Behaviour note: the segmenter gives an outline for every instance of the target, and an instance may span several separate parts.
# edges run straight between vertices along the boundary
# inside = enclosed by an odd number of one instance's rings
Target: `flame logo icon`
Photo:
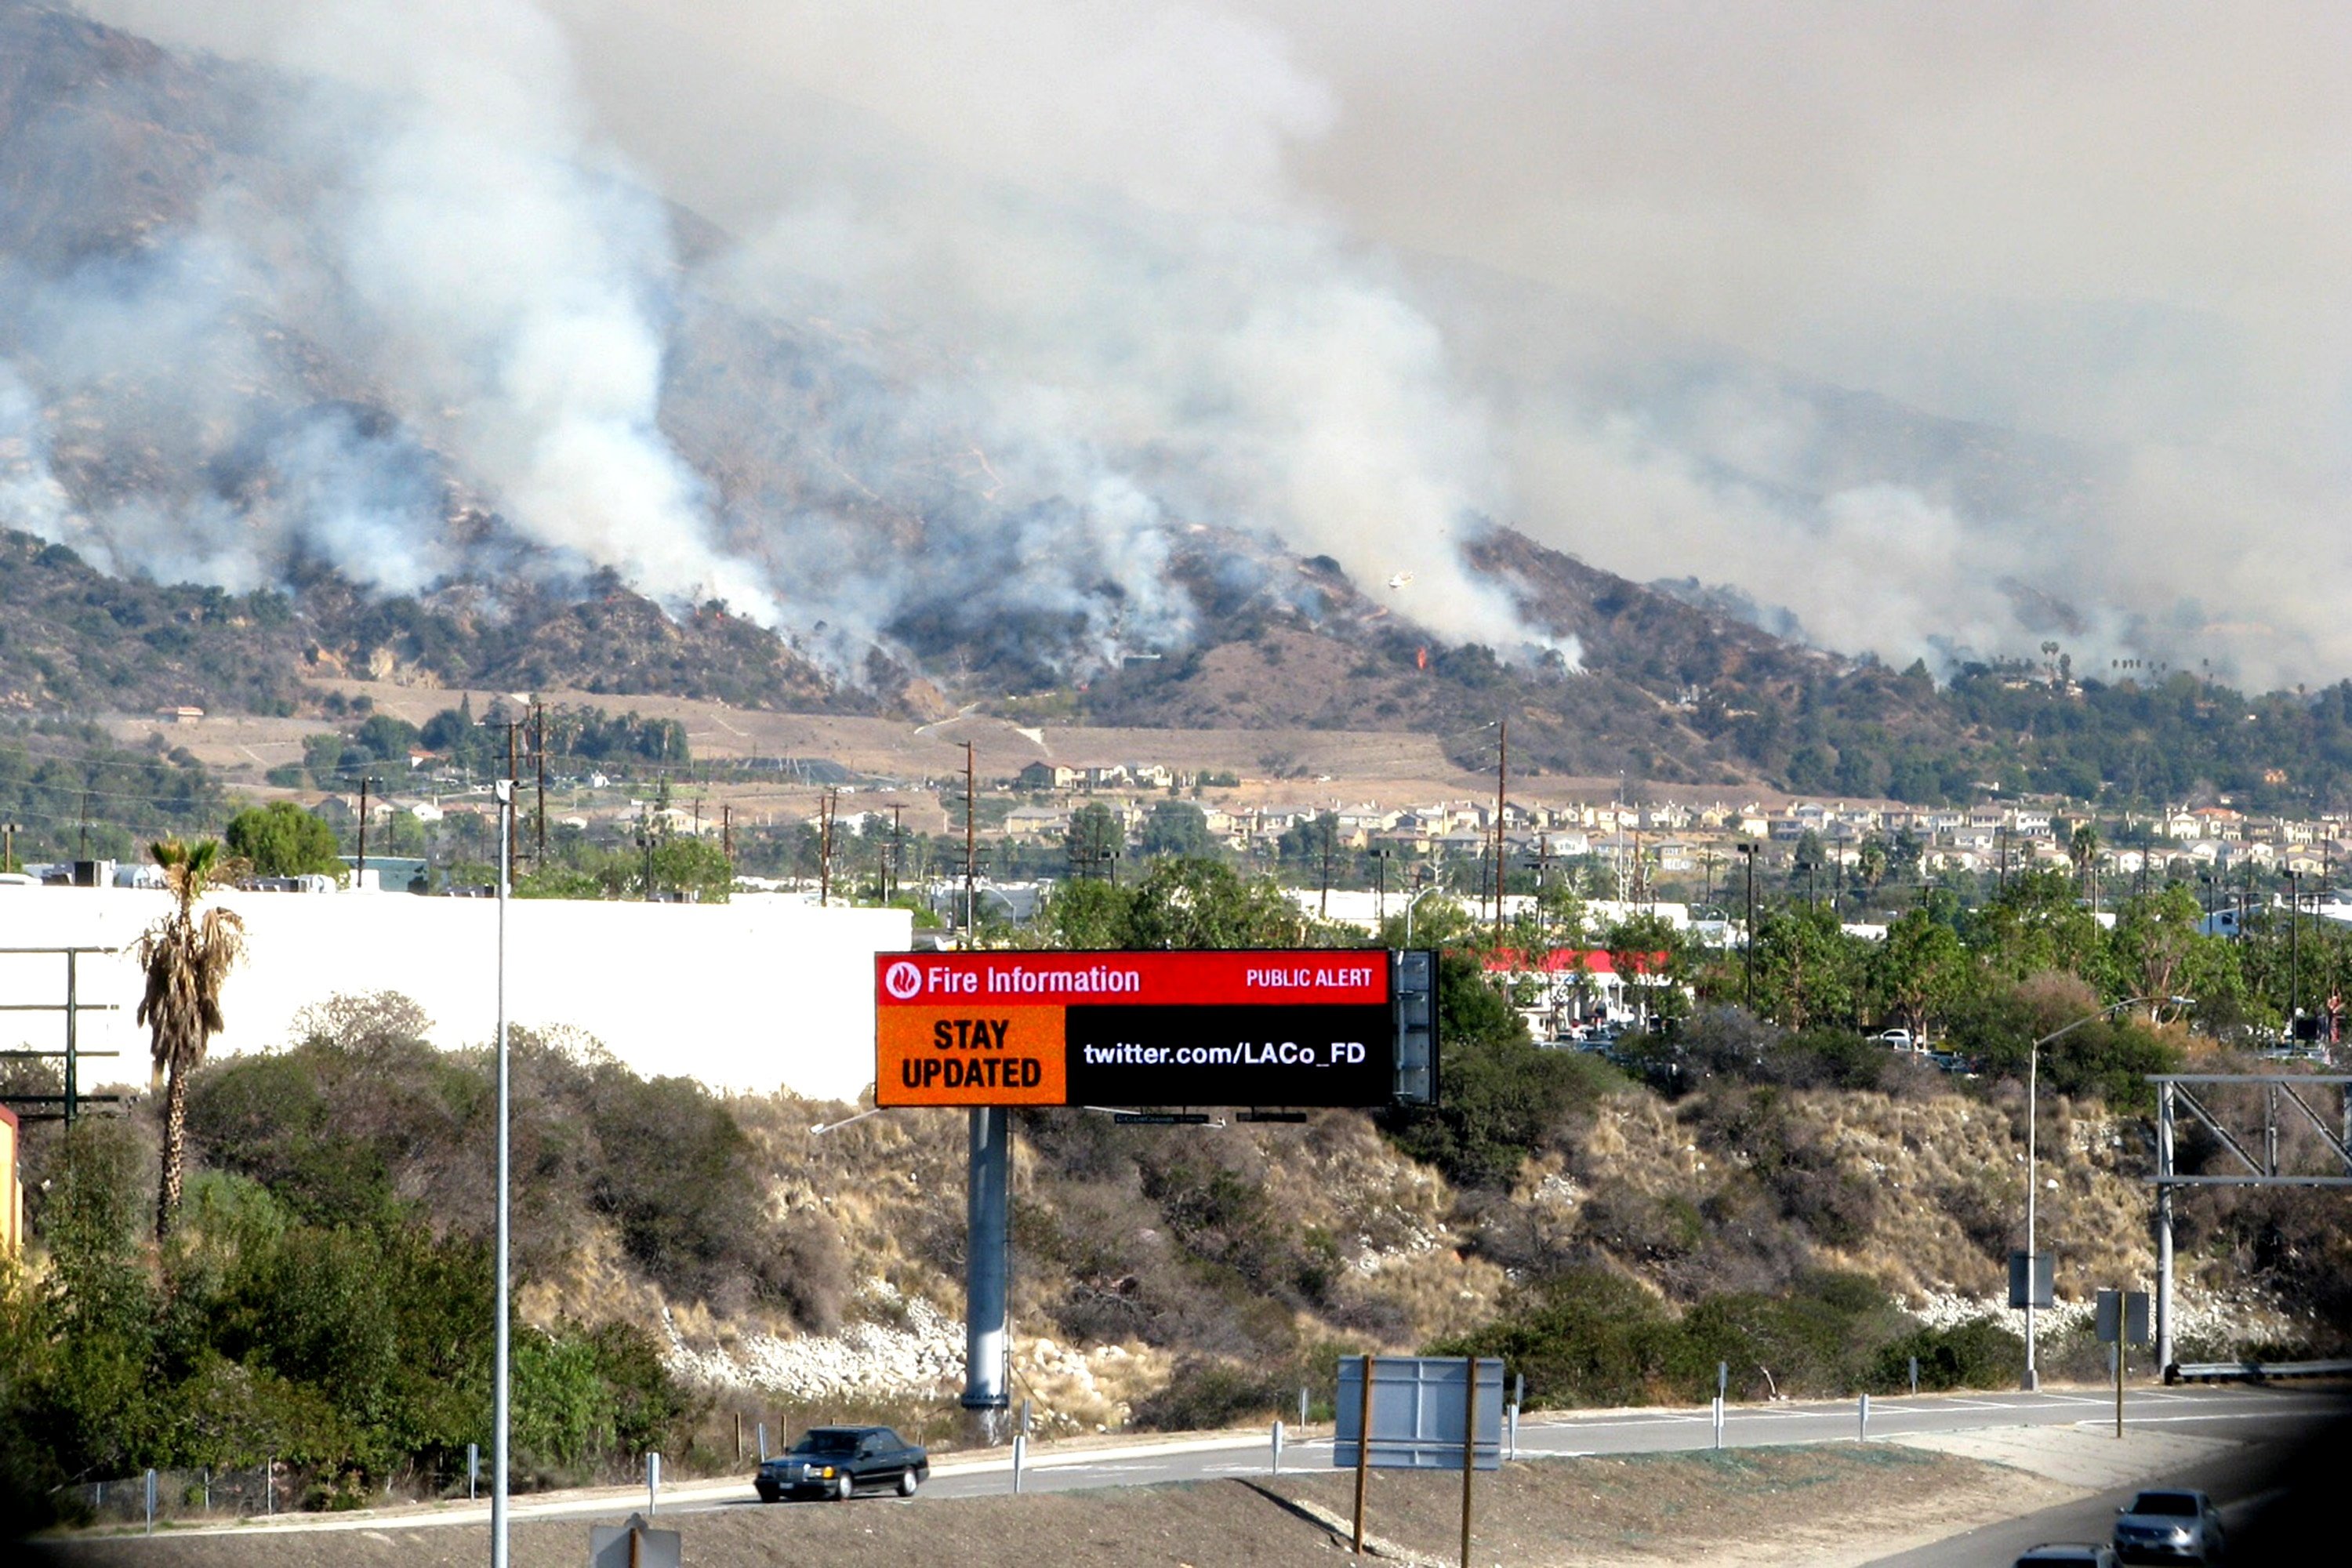
[[[912,962],[899,961],[890,965],[885,972],[883,983],[886,989],[894,998],[903,1001],[913,998],[920,988],[920,973]]]

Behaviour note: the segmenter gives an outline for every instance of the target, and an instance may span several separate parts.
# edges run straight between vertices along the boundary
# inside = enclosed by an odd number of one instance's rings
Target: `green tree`
[[[1157,859],[1134,890],[1129,914],[1128,945],[1150,949],[1293,947],[1306,944],[1311,932],[1307,918],[1271,878],[1245,879],[1221,862],[1193,859]]]
[[[260,877],[287,877],[309,874],[338,875],[343,869],[334,832],[323,821],[287,801],[274,801],[264,806],[247,808],[230,820],[224,836],[227,849]]]
[[[2160,998],[2186,994],[2200,1001],[2221,1001],[2237,990],[2235,953],[2224,939],[2204,936],[2198,929],[2202,912],[2191,889],[2178,883],[2125,900],[2109,941],[2118,990],[2126,994]],[[2184,1009],[2158,1000],[2150,1009],[2158,1017],[2178,1016]]]
[[[1757,999],[1759,1009],[1787,1028],[1801,1030],[1815,1023],[1853,1017],[1861,967],[1857,941],[1845,935],[1834,910],[1794,906],[1762,916],[1755,938]]]
[[[361,724],[353,735],[353,742],[376,761],[405,764],[410,752],[419,743],[420,732],[416,727],[391,715],[375,713]]]
[[[188,1078],[205,1058],[210,1037],[225,1027],[220,997],[226,975],[244,952],[244,927],[236,912],[216,907],[196,913],[220,860],[217,842],[167,839],[151,846],[152,857],[163,870],[173,904],[164,917],[141,935],[135,952],[145,980],[135,1023],[151,1030],[154,1086],[164,1089],[164,1129],[154,1230],[159,1240],[167,1236],[182,1191]]]
[[[1042,925],[1049,945],[1073,949],[1182,949],[1293,947],[1306,944],[1314,933],[1308,921],[1280,886],[1269,878],[1244,878],[1221,861],[1165,858],[1152,860],[1142,879],[1128,887],[1089,880],[1073,880],[1058,887],[1047,903]]]
[[[1339,859],[1339,820],[1335,813],[1324,812],[1309,819],[1297,822],[1278,837],[1276,847],[1277,861],[1297,868],[1311,878],[1319,878],[1323,867],[1328,863],[1336,867]]]
[[[1156,804],[1145,822],[1141,837],[1141,849],[1144,856],[1207,858],[1214,855],[1215,842],[1209,831],[1204,813],[1197,806],[1176,801],[1165,801]]]
[[[1863,894],[1864,908],[1867,908],[1870,900],[1874,899],[1888,872],[1890,862],[1888,847],[1884,837],[1874,836],[1860,845],[1854,868],[1856,880]]]
[[[1952,928],[1923,909],[1905,912],[1889,924],[1886,936],[1871,956],[1868,966],[1869,992],[1883,1013],[1899,1017],[1916,1041],[1925,1041],[1932,1025],[1937,1025],[1968,989],[1976,964]]]
[[[1101,803],[1088,803],[1075,813],[1064,841],[1071,876],[1076,879],[1092,875],[1108,879],[1114,875],[1113,867],[1125,850],[1125,837],[1118,816]]]
[[[1129,945],[1133,892],[1112,882],[1076,878],[1055,886],[1045,902],[1040,924],[1048,946],[1068,950],[1116,950]]]
[[[1637,1004],[1649,1019],[1675,1019],[1688,1012],[1683,986],[1685,950],[1685,936],[1668,921],[1654,914],[1635,914],[1611,925],[1605,939],[1612,966],[1626,989],[1621,994],[1625,1001]]]
[[[733,887],[733,869],[722,848],[708,840],[688,834],[664,836],[654,847],[650,857],[655,890],[694,893],[703,903],[729,902]]]
[[[1966,941],[1998,972],[2016,980],[2053,970],[2095,980],[2104,956],[2104,933],[2091,913],[2078,903],[2070,875],[2054,870],[2018,872],[1977,911],[1963,929]]]
[[[2067,841],[2067,852],[2082,894],[2090,900],[2095,910],[2097,905],[2097,866],[2102,847],[2099,834],[2094,823],[2086,821],[2074,827]]]

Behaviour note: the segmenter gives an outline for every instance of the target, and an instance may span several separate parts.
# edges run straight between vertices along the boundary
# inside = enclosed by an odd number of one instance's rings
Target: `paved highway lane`
[[[2228,1411],[2189,1407],[2175,1412],[2166,1429],[2186,1436],[2219,1438],[2238,1445],[2144,1480],[2147,1486],[2175,1486],[2205,1490],[2222,1508],[2233,1561],[2291,1561],[2249,1547],[2260,1511],[2280,1500],[2282,1479],[2297,1454],[2343,1420],[2345,1403],[2323,1394],[2284,1398],[2284,1391],[2242,1391],[2245,1396]],[[2103,1490],[2078,1500],[1986,1526],[1919,1548],[1878,1559],[1873,1568],[2000,1568],[2030,1547],[2045,1542],[2109,1541],[2116,1510],[2140,1489],[2138,1484]],[[2339,1560],[2341,1542],[2332,1543],[2312,1561]]]
[[[1270,1439],[1261,1436],[1149,1439],[1090,1448],[1040,1448],[1024,1471],[1024,1490],[1058,1491],[1265,1475],[1270,1468]],[[2346,1409],[2345,1396],[2327,1390],[2223,1387],[2134,1390],[2127,1397],[2128,1422],[2244,1442],[2276,1439]],[[1871,1401],[1871,1438],[2039,1426],[2097,1426],[2113,1418],[2111,1394],[2067,1391],[2022,1394],[1935,1395]],[[1675,1452],[1706,1448],[1712,1441],[1710,1412],[1701,1409],[1595,1412],[1523,1421],[1517,1447],[1521,1458]],[[1733,1406],[1727,1415],[1726,1443],[1732,1447],[1853,1441],[1857,1432],[1857,1405],[1841,1401]],[[860,1499],[855,1507],[918,1507],[931,1500],[1006,1493],[1012,1487],[1010,1460],[1002,1454],[942,1457],[930,1481],[914,1500]],[[236,1529],[408,1529],[483,1522],[488,1508],[460,1504],[427,1510],[302,1517]],[[515,1499],[514,1519],[616,1521],[646,1503],[643,1489],[610,1489],[587,1496]],[[752,1493],[745,1477],[665,1487],[659,1510],[666,1515],[761,1506]],[[1285,1445],[1285,1470],[1330,1468],[1328,1434]],[[1992,1561],[1977,1555],[1919,1562]],[[828,1503],[796,1503],[782,1507],[833,1507]]]
[[[1024,1470],[1026,1490],[1063,1490],[1265,1475],[1272,1462],[1269,1438],[1172,1440],[1168,1447],[1040,1453]],[[2271,1436],[2342,1409],[2338,1395],[2312,1390],[2185,1388],[2137,1391],[2126,1395],[2126,1422],[2244,1440]],[[2097,1426],[2113,1418],[2111,1394],[2048,1393],[1930,1396],[1871,1401],[1870,1438],[2029,1426]],[[1573,1415],[1521,1423],[1518,1449],[1521,1458],[1675,1452],[1706,1448],[1713,1441],[1709,1411],[1656,1410]],[[1859,1410],[1856,1402],[1794,1402],[1763,1406],[1735,1406],[1727,1415],[1725,1442],[1729,1447],[1851,1441],[1857,1436]],[[1010,1462],[999,1458],[967,1465],[949,1461],[919,1498],[998,1494],[1011,1489]],[[1285,1444],[1284,1469],[1330,1468],[1331,1440],[1328,1436]],[[730,1498],[664,1506],[667,1511],[739,1505],[749,1500]]]

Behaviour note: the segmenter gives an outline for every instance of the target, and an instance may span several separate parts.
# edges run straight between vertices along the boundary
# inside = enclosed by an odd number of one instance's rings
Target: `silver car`
[[[2219,1563],[2224,1555],[2225,1544],[2221,1511],[2202,1491],[2186,1489],[2141,1490],[2129,1504],[2119,1510],[2112,1539],[2117,1557],[2125,1563]]]

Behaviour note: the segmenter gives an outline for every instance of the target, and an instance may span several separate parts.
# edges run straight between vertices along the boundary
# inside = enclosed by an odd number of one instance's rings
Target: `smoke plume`
[[[8,504],[30,514],[46,444],[47,526],[133,568],[257,581],[314,554],[386,589],[425,585],[454,571],[613,568],[673,603],[718,595],[856,668],[869,646],[1083,668],[1192,636],[1204,616],[1185,557],[1209,538],[1335,557],[1367,592],[1447,638],[1533,642],[1455,546],[1496,521],[1628,574],[1729,584],[1827,646],[1935,666],[2063,641],[2084,673],[2131,657],[2268,681],[2333,678],[2352,665],[2344,367],[2352,341],[2340,197],[2352,188],[2351,52],[2340,14],[2168,6],[2062,11],[2003,0],[1962,20],[1941,5],[1635,8],[1581,0],[1479,0],[1452,7],[1261,0],[760,4],[731,0],[338,0],[195,9],[166,0],[90,0],[96,15],[311,85],[256,100],[283,180],[224,192],[130,268],[44,279],[16,361],[47,427],[14,439]],[[96,506],[74,411],[102,398],[139,415],[140,502]],[[293,321],[356,374],[333,387],[278,331]],[[137,343],[184,343],[205,384],[173,386]],[[1219,572],[1280,595],[1281,577],[1230,552]]]
[[[537,571],[606,568],[674,605],[711,599],[793,632],[852,672],[867,648],[980,647],[1040,670],[1084,669],[1187,639],[1198,616],[1171,559],[1203,530],[1338,560],[1369,588],[1394,579],[1398,607],[1445,637],[1529,646],[1505,594],[1465,569],[1457,544],[1510,504],[1485,416],[1453,377],[1442,338],[1377,260],[1295,199],[1283,174],[1292,142],[1327,129],[1335,108],[1270,31],[1212,11],[1129,5],[1013,18],[1015,36],[1059,52],[1060,97],[1003,93],[1014,140],[1071,149],[1060,184],[1040,190],[920,159],[869,182],[815,168],[753,223],[687,261],[655,174],[625,159],[591,121],[564,30],[537,5],[339,1],[205,19],[128,4],[100,9],[177,41],[263,59],[299,89],[262,106],[263,131],[288,175],[271,195],[224,188],[193,227],[133,262],[38,281],[30,348],[56,404],[102,386],[179,474],[266,474],[243,489],[165,484],[70,517],[61,532],[107,565],[249,586],[312,556],[385,591],[415,591],[478,560],[487,537]],[[807,354],[828,385],[823,408],[709,407],[694,380],[738,374],[725,341],[761,319],[853,324]],[[362,378],[347,389],[308,384],[269,345],[296,323]],[[794,423],[753,484],[724,482],[745,425]],[[122,369],[160,342],[210,385],[165,374],[125,410]],[[936,19],[949,44],[995,27],[974,7]],[[904,83],[951,65],[933,37]],[[832,34],[866,52],[916,33]],[[346,410],[382,404],[400,418],[364,429]]]

